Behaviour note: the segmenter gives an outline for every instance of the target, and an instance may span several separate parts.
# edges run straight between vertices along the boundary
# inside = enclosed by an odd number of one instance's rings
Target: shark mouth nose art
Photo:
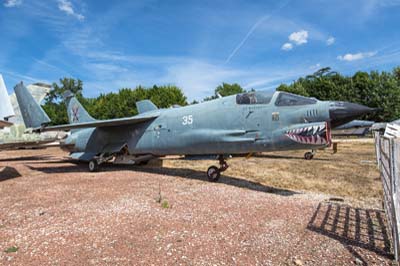
[[[305,126],[293,129],[287,130],[285,135],[294,141],[302,144],[321,145],[330,144],[330,131],[327,125],[327,123],[320,123],[316,125]]]

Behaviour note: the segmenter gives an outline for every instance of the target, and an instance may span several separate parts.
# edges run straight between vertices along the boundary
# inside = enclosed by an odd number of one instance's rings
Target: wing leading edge
[[[115,119],[105,120],[101,120],[79,123],[62,125],[52,126],[47,126],[35,129],[35,131],[39,131],[43,132],[48,131],[60,131],[76,129],[91,128],[99,128],[114,127],[126,125],[132,125],[141,123],[153,120],[159,116],[158,114],[154,114],[147,116],[136,116],[128,118]]]

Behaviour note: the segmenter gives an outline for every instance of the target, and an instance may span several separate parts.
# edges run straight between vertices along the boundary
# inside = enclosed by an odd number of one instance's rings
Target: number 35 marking
[[[183,116],[182,119],[182,125],[191,125],[193,122],[193,116],[191,115],[186,115],[188,116]]]

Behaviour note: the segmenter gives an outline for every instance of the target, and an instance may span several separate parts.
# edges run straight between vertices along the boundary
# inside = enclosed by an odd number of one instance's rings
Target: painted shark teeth
[[[317,125],[309,126],[293,129],[286,131],[286,136],[290,138],[292,140],[296,142],[304,144],[319,145],[327,144],[326,133],[326,125],[321,123],[322,124]]]

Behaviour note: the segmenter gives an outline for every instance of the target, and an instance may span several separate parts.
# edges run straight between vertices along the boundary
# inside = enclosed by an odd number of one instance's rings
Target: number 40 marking
[[[185,115],[187,116],[183,116],[182,119],[182,125],[191,125],[193,122],[193,116],[191,115]]]

